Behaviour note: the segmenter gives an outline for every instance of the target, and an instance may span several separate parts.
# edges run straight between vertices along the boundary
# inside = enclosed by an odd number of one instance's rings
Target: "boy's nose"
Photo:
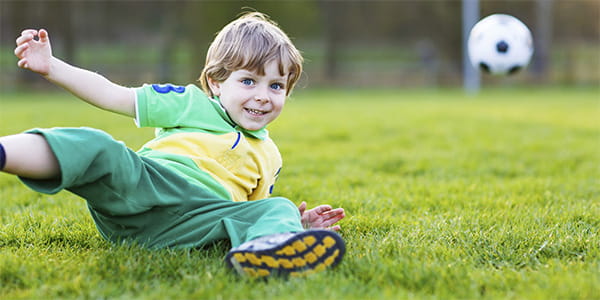
[[[258,88],[256,92],[255,97],[254,97],[256,101],[267,102],[269,101],[269,97],[268,90],[267,88]]]

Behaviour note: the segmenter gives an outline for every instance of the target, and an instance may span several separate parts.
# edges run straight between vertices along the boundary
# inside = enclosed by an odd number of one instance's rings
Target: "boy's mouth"
[[[260,110],[248,108],[244,108],[245,111],[252,115],[261,116],[266,114],[267,113],[269,112],[261,110]]]

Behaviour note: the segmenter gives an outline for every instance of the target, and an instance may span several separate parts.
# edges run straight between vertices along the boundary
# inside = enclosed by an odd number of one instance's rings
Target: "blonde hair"
[[[284,76],[287,67],[288,76],[286,87],[286,96],[290,93],[302,73],[302,65],[303,59],[301,54],[288,37],[267,15],[257,12],[249,12],[242,15],[237,19],[226,25],[217,35],[209,47],[204,68],[199,79],[203,89],[209,96],[214,97],[208,83],[208,78],[221,82],[226,80],[233,71],[244,69],[256,72],[261,76],[265,74],[264,67],[267,63],[273,60],[278,61],[280,75]]]

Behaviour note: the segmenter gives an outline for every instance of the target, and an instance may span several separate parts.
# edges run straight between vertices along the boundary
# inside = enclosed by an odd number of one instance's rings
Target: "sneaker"
[[[299,277],[304,276],[336,266],[341,260],[345,252],[345,244],[338,234],[329,230],[308,230],[303,232],[274,234],[252,240],[230,250],[226,257],[227,265],[236,270],[241,276],[260,277],[266,277],[274,275]]]

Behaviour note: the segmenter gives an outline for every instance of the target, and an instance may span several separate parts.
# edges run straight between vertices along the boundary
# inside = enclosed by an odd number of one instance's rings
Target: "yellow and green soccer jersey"
[[[225,112],[218,99],[210,99],[196,85],[178,86],[168,85],[145,85],[137,89],[136,112],[136,122],[139,127],[157,127],[155,138],[144,145],[138,152],[142,156],[150,158],[176,171],[193,184],[200,185],[223,198],[238,201],[256,200],[268,198],[272,192],[274,183],[282,165],[282,161],[280,153],[264,128],[256,131],[248,131],[236,125]]]

